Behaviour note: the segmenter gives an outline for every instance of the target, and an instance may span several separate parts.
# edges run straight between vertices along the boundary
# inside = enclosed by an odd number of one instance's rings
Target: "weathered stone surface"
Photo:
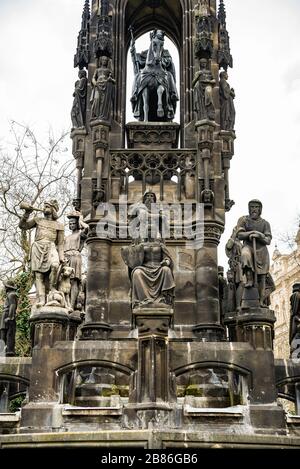
[[[59,261],[49,264],[37,282],[38,298],[43,307],[31,318],[33,343],[32,359],[0,359],[1,404],[7,406],[0,420],[0,431],[15,433],[0,436],[0,447],[85,447],[196,448],[292,448],[299,447],[299,423],[296,417],[287,420],[277,396],[296,401],[296,413],[300,412],[300,369],[297,360],[275,361],[272,348],[274,316],[266,301],[268,261],[265,248],[263,262],[256,263],[252,238],[246,228],[242,237],[235,230],[227,247],[232,277],[227,279],[234,292],[230,303],[226,295],[226,281],[220,274],[217,251],[225,223],[225,214],[233,205],[229,189],[229,173],[234,151],[234,94],[227,82],[227,67],[232,66],[224,5],[221,0],[217,16],[215,0],[200,0],[192,9],[190,0],[155,2],[155,8],[149,8],[149,2],[120,0],[113,2],[93,0],[91,11],[86,0],[75,60],[83,82],[87,68],[88,100],[85,113],[81,83],[77,83],[73,111],[73,153],[76,163],[78,181],[74,205],[82,214],[86,223],[88,260],[87,277],[83,287],[86,297],[82,301],[85,317],[82,325],[83,311],[70,312],[76,305],[79,275],[69,279],[71,309],[58,302],[66,293],[54,289],[53,275],[63,268],[63,240],[55,219],[55,203],[51,203],[44,212],[49,230],[38,234],[37,242],[51,242]],[[180,49],[180,124],[173,124],[177,92],[174,87],[168,110],[158,95],[147,116],[148,99],[143,100],[142,68],[135,59],[136,75],[133,104],[139,122],[125,124],[126,56],[131,37],[130,26],[139,36],[155,27],[151,39],[157,61],[151,62],[154,71],[162,69],[162,77],[149,73],[145,62],[147,84],[158,79],[164,84],[173,61],[162,50],[162,28]],[[140,215],[159,220],[155,236],[146,235],[134,240],[129,229],[135,205]],[[75,249],[67,238],[65,249],[71,268],[78,268],[81,241],[77,223],[72,232],[77,236]],[[28,395],[19,415],[7,415],[8,402],[17,392],[24,396],[28,387]],[[141,208],[146,192],[158,205],[158,215]],[[255,238],[269,244],[271,231],[257,226]],[[22,228],[29,229],[39,223],[27,221],[33,208],[25,204],[26,215],[22,221]],[[261,205],[256,200],[249,217],[254,224]],[[45,277],[50,281],[51,304],[46,306]],[[251,239],[247,258],[238,240],[246,242]],[[194,53],[201,64],[201,71],[196,74]],[[238,222],[238,229],[243,228],[249,216]],[[162,227],[166,221],[170,232],[163,232]],[[133,41],[130,52],[135,56]],[[191,210],[185,214],[186,204]]]

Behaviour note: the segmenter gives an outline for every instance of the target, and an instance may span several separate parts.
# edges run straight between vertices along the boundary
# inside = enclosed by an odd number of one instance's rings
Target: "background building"
[[[295,240],[296,242],[296,249],[288,254],[281,254],[277,247],[273,255],[273,263],[271,267],[271,273],[275,282],[276,290],[271,296],[271,307],[275,312],[277,320],[275,324],[275,335],[274,348],[275,358],[289,358],[289,331],[290,309],[290,297],[292,293],[292,288],[293,284],[300,281],[300,227]]]

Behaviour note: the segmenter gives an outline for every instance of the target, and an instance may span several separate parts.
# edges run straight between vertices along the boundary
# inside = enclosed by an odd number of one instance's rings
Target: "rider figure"
[[[160,30],[155,30],[150,34],[151,44],[149,50],[141,53],[136,53],[134,37],[132,37],[130,50],[134,67],[135,77],[131,100],[133,109],[134,117],[141,121],[169,121],[173,120],[175,115],[177,102],[179,99],[176,87],[176,81],[175,68],[169,51],[164,49],[164,39],[165,33]],[[158,103],[157,108],[152,107],[154,92],[158,94]],[[150,91],[153,95],[148,96]]]

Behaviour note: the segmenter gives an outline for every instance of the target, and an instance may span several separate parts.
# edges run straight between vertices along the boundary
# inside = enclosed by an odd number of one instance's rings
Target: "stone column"
[[[126,427],[130,428],[136,426],[143,428],[147,428],[150,422],[158,423],[162,420],[169,424],[174,416],[172,413],[174,405],[176,401],[176,392],[175,377],[171,375],[169,361],[168,331],[172,324],[173,320],[173,310],[170,308],[148,308],[138,309],[133,311],[133,325],[138,331],[138,362],[137,369],[129,398],[129,403],[125,411],[124,421]]]
[[[196,252],[196,286],[197,308],[197,322],[194,331],[197,336],[203,340],[212,341],[220,340],[224,333],[224,330],[220,323],[219,289],[218,278],[218,260],[217,249],[223,229],[221,225],[215,222],[205,222],[204,233],[204,245]]]
[[[267,308],[249,308],[236,314],[236,339],[240,342],[248,342],[254,349],[263,350],[273,350],[274,330],[274,326],[276,319],[274,312]]]
[[[224,229],[223,225],[219,222],[215,220],[215,195],[210,186],[210,176],[212,173],[212,163],[214,143],[214,133],[216,126],[215,122],[208,120],[203,120],[196,123],[196,127],[198,142],[198,153],[203,161],[203,172],[198,175],[204,182],[204,189],[200,201],[204,203],[204,236],[203,245],[197,250],[196,255],[195,267],[196,275],[196,295],[197,301],[196,324],[194,328],[194,333],[201,339],[209,341],[220,340],[224,333],[224,330],[220,323],[219,289],[218,274],[218,257],[217,250],[221,235]],[[206,195],[211,196],[206,199]]]
[[[229,178],[230,163],[232,158],[234,154],[234,141],[236,137],[234,131],[220,131],[220,135],[222,147],[222,163],[224,175],[225,187],[225,210],[229,212],[234,204],[234,201],[230,199]]]
[[[85,146],[86,136],[87,134],[86,129],[74,129],[71,134],[71,137],[73,141],[73,150],[72,148],[73,155],[76,161],[77,179],[76,197],[73,202],[74,207],[79,211],[81,207],[81,190],[82,174],[84,166]]]
[[[104,184],[103,183],[103,175],[105,163],[107,159],[107,152],[109,144],[109,139],[110,127],[109,123],[99,120],[91,120],[92,140],[94,157],[96,162],[96,178],[94,187],[93,198],[93,206],[97,217],[97,209],[99,205],[105,200],[107,200],[106,196],[107,196]]]
[[[109,293],[110,273],[111,243],[109,239],[102,239],[97,236],[97,223],[95,222],[90,225],[90,233],[87,241],[88,255],[88,265],[86,303],[86,313],[85,322],[81,329],[81,340],[94,340],[107,338],[112,329],[109,325]]]

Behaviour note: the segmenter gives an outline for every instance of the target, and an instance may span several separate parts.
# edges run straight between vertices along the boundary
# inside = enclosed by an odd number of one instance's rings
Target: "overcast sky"
[[[299,190],[300,162],[299,154],[300,140],[300,0],[226,0],[227,20],[235,69],[229,71],[229,82],[236,92],[236,109],[237,113],[236,128],[237,137],[230,175],[231,197],[237,202],[227,217],[227,227],[222,246],[228,237],[239,216],[247,213],[247,203],[252,197],[261,199],[264,205],[263,216],[271,223],[274,239],[278,239],[278,233],[294,229],[297,216],[300,212]],[[11,119],[34,126],[40,134],[50,125],[57,131],[69,128],[73,88],[77,73],[73,68],[73,57],[80,25],[83,0],[0,0],[0,101],[1,105],[0,126],[0,145],[4,145],[9,138],[7,121]],[[221,263],[226,263],[226,257],[220,254]]]

